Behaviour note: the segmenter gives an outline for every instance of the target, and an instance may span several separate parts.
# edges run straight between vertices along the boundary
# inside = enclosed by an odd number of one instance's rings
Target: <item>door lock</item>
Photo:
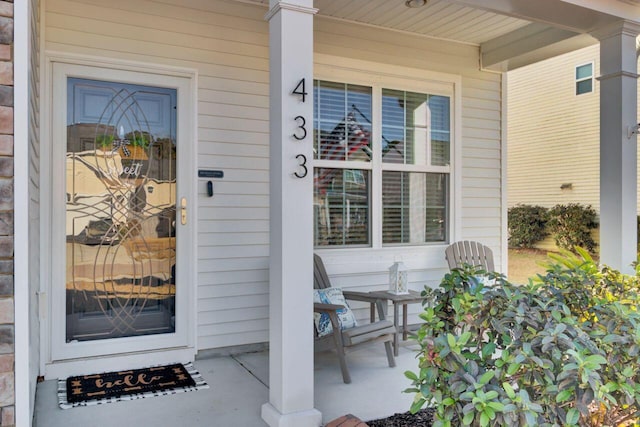
[[[187,223],[187,202],[186,198],[183,197],[181,200],[181,209],[180,207],[181,215],[181,223],[182,225],[186,225]]]

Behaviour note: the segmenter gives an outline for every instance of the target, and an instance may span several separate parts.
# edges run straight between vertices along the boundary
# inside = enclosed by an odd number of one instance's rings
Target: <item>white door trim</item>
[[[95,367],[105,368],[105,357],[109,357],[115,369],[134,366],[122,364],[139,360],[139,365],[163,363],[165,353],[167,361],[185,361],[185,357],[192,359],[196,350],[196,305],[197,255],[196,179],[197,149],[196,145],[197,125],[197,72],[193,70],[62,54],[48,54],[46,60],[43,100],[42,140],[51,142],[43,145],[42,158],[42,199],[42,290],[44,295],[41,301],[47,308],[41,313],[42,327],[42,363],[46,377],[63,375],[68,372],[91,368],[93,358],[100,358]],[[92,342],[64,343],[64,325],[65,291],[53,287],[65,274],[64,268],[55,254],[64,253],[64,248],[59,247],[64,238],[63,228],[55,225],[53,218],[65,209],[63,199],[58,194],[64,186],[65,172],[55,165],[60,163],[64,150],[55,150],[53,146],[58,141],[64,141],[66,118],[66,76],[177,88],[179,156],[177,170],[177,201],[186,196],[188,202],[187,227],[178,225],[178,239],[177,264],[184,267],[177,270],[180,285],[176,299],[176,332],[172,334],[104,340]]]
[[[38,250],[30,245],[31,237],[29,233],[33,229],[29,224],[31,218],[30,205],[30,141],[29,129],[30,111],[30,78],[33,72],[30,68],[31,58],[34,54],[31,48],[37,41],[32,40],[30,18],[34,12],[32,1],[21,1],[14,4],[14,179],[14,270],[15,380],[15,425],[31,426],[32,410],[35,399],[35,391],[34,378],[37,374],[33,364],[38,349],[31,347],[32,336],[38,325],[33,325],[32,306],[36,302],[31,293],[34,286],[29,282],[30,272],[34,268],[31,262],[32,254]]]

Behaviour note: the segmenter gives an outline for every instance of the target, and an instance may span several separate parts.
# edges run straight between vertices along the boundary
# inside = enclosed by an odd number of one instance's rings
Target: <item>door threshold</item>
[[[196,352],[194,347],[186,347],[184,348],[175,348],[163,350],[157,350],[115,355],[58,361],[45,364],[45,369],[44,374],[45,380],[63,378],[71,376],[132,369],[136,369],[172,363],[185,363],[194,361]]]

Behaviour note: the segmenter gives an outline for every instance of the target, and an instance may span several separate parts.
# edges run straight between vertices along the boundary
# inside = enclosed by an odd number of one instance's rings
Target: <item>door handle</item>
[[[181,224],[186,226],[187,222],[187,201],[185,197],[184,196],[181,200],[181,204],[180,208],[181,214]]]

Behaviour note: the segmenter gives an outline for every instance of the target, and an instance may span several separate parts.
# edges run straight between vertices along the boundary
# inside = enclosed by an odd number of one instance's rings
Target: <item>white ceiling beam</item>
[[[597,43],[596,39],[588,35],[562,29],[551,27],[547,25],[538,23],[532,24],[486,42],[481,45],[481,59],[483,68],[497,70],[509,70],[526,65],[554,56]]]
[[[450,0],[455,3],[517,18],[531,21],[578,33],[588,33],[619,20],[619,16],[560,0]]]
[[[616,16],[622,18],[633,21],[640,21],[640,0],[561,0],[567,3],[578,5]]]

